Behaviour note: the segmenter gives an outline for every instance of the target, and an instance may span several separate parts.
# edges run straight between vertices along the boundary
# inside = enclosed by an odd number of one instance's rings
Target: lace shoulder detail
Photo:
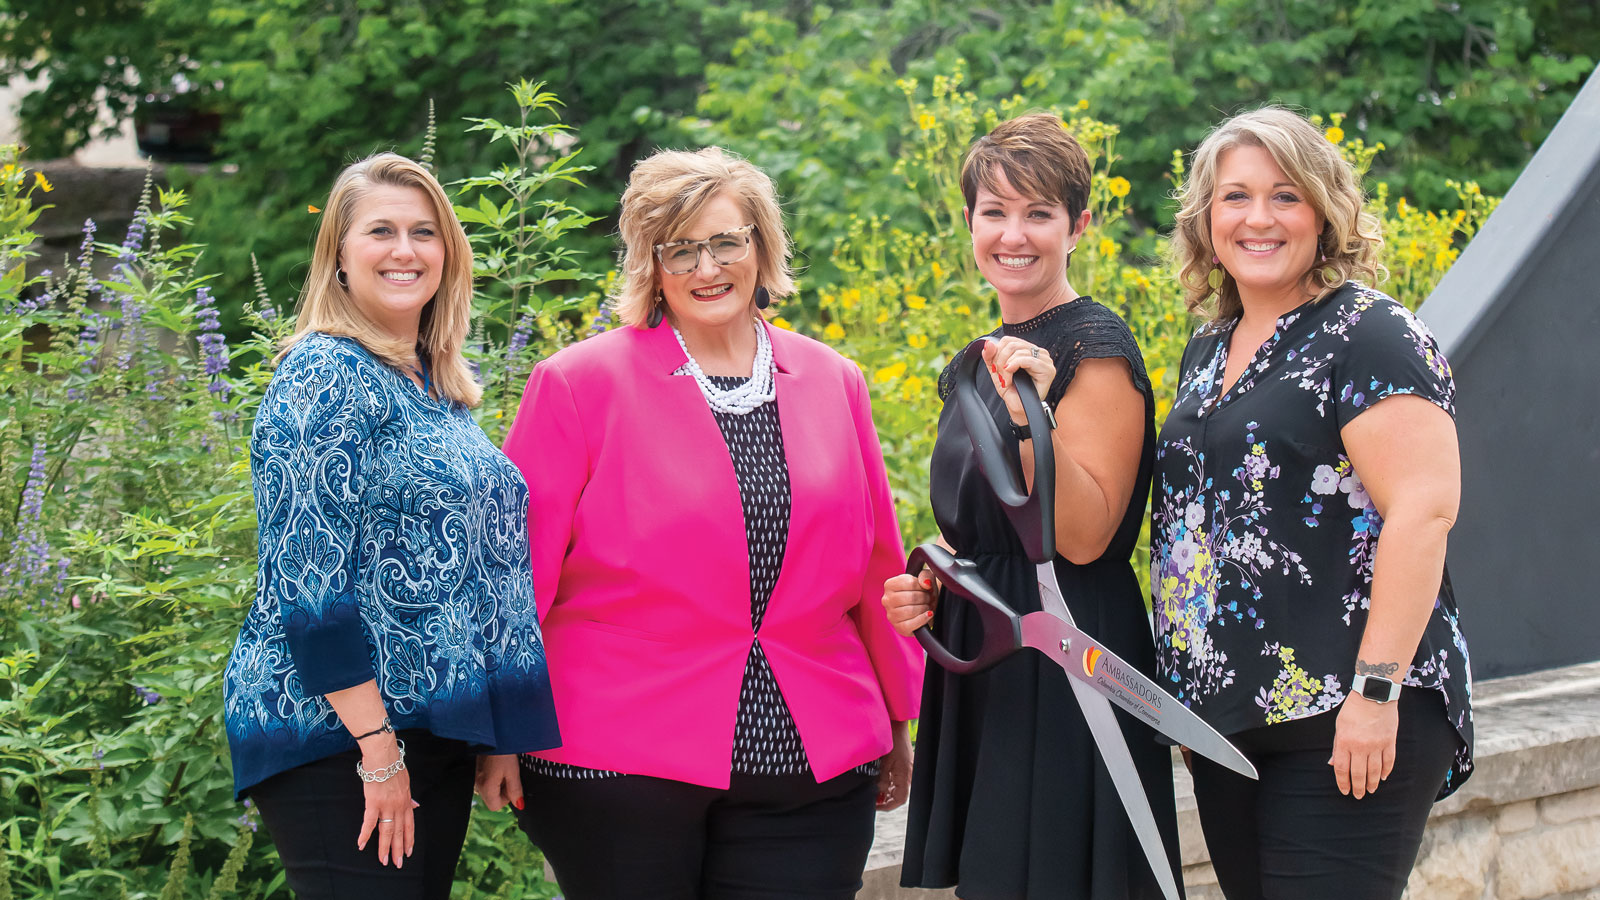
[[[1082,360],[1094,358],[1123,358],[1127,363],[1135,386],[1148,401],[1154,397],[1141,353],[1131,332],[1121,317],[1105,306],[1087,297],[1054,308],[1024,323],[1002,326],[984,337],[1015,335],[1036,344],[1049,351],[1057,366],[1057,374],[1045,399],[1052,407],[1059,403]],[[958,352],[940,375],[939,388],[940,398],[945,400],[954,388],[956,367],[960,357]]]

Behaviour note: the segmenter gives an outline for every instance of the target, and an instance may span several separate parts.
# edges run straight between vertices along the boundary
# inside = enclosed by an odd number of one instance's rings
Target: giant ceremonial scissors
[[[973,659],[961,659],[940,643],[928,625],[914,633],[931,658],[946,670],[963,675],[981,672],[1026,647],[1042,652],[1066,672],[1074,694],[1147,858],[1167,899],[1176,900],[1178,893],[1160,833],[1127,744],[1111,707],[1112,701],[1171,740],[1250,778],[1258,778],[1250,761],[1202,719],[1121,658],[1075,626],[1060,590],[1054,568],[1054,460],[1049,427],[1053,423],[1027,373],[1020,373],[1015,385],[1027,416],[1033,448],[1033,481],[1031,493],[1003,441],[999,427],[979,392],[994,389],[982,359],[982,340],[967,347],[958,366],[954,394],[982,472],[1002,505],[1030,560],[1036,564],[1041,611],[1020,616],[978,575],[975,565],[930,542],[913,549],[906,571],[915,576],[926,566],[938,577],[948,592],[973,602],[981,627],[980,647]]]

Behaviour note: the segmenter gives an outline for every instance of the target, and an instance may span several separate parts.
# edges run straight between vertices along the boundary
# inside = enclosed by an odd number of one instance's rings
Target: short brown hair
[[[982,188],[998,194],[997,173],[1002,172],[1010,185],[1024,197],[1062,204],[1074,223],[1087,206],[1092,176],[1087,155],[1059,117],[1050,113],[1041,112],[1026,114],[1003,122],[987,135],[976,140],[969,150],[960,174],[961,189],[968,212],[975,207],[977,191]]]
[[[299,300],[296,332],[286,340],[277,358],[281,359],[298,341],[313,331],[353,338],[377,358],[394,367],[403,368],[416,363],[418,346],[427,354],[434,384],[442,397],[469,408],[478,406],[482,391],[462,353],[472,316],[473,258],[470,244],[449,199],[433,175],[419,163],[389,151],[356,162],[339,173],[329,198],[316,236],[310,269]],[[338,278],[340,251],[354,220],[358,203],[376,186],[416,188],[429,197],[445,252],[439,288],[422,310],[416,347],[390,338],[360,310]]]
[[[1214,321],[1232,319],[1243,312],[1234,278],[1226,273],[1221,288],[1213,291],[1207,280],[1215,253],[1211,238],[1211,207],[1221,155],[1239,146],[1262,147],[1305,196],[1325,224],[1318,238],[1318,257],[1304,276],[1325,288],[1332,289],[1358,277],[1374,284],[1387,273],[1377,258],[1382,241],[1378,219],[1363,209],[1363,194],[1357,172],[1331,141],[1302,115],[1282,107],[1268,106],[1228,118],[1205,138],[1195,152],[1185,181],[1176,194],[1180,205],[1169,249],[1190,312],[1201,312],[1215,293],[1210,318]],[[1329,280],[1323,273],[1326,268],[1337,276]]]
[[[642,326],[648,319],[660,289],[654,246],[678,236],[717,194],[731,192],[754,225],[757,284],[766,288],[773,299],[781,299],[795,291],[790,267],[791,247],[774,186],[769,176],[747,160],[721,148],[711,147],[696,151],[659,151],[635,165],[621,200],[619,230],[624,242],[622,274],[611,301],[622,324]]]

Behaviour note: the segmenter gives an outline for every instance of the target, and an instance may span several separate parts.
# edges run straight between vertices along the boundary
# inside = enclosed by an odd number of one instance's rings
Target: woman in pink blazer
[[[570,898],[853,897],[872,838],[873,812],[902,804],[911,778],[907,721],[917,716],[923,657],[915,643],[894,633],[880,604],[881,586],[904,559],[864,379],[858,367],[822,344],[768,325],[757,311],[792,290],[788,242],[772,183],[758,168],[719,149],[658,153],[636,166],[622,201],[623,277],[614,308],[625,326],[563,350],[536,366],[504,449],[529,481],[534,582],[564,746],[523,759],[520,794],[498,761],[490,765],[491,804],[509,800]]]

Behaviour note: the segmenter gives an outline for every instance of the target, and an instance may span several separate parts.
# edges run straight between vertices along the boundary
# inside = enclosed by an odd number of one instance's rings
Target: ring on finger
[[[378,819],[379,824],[392,824],[395,820],[391,818],[387,818],[383,819]]]
[[[1030,347],[1030,354],[1033,358],[1037,359],[1040,355],[1040,349],[1036,346],[1032,346],[1034,347]]]

